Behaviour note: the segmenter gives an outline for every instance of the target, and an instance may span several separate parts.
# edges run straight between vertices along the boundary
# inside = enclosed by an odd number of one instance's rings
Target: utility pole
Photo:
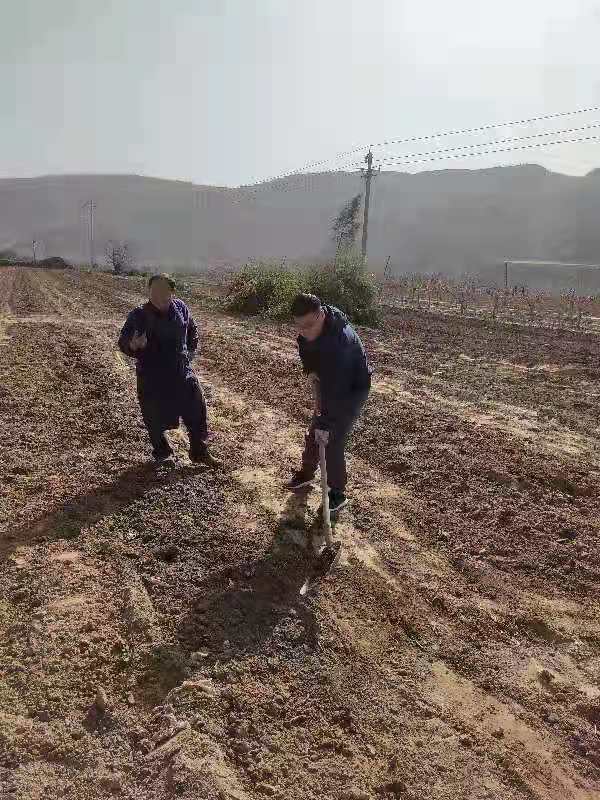
[[[33,239],[32,242],[33,262],[35,266],[37,262],[36,259],[36,247],[37,243],[35,239]]]
[[[90,200],[81,207],[83,208],[89,208],[89,238],[90,260],[90,265],[92,268],[95,266],[94,251],[94,218],[95,202],[92,200]]]
[[[90,200],[90,262],[92,269],[95,265],[94,252],[94,212],[95,204],[93,200]]]
[[[373,155],[370,148],[365,160],[367,164],[367,169],[361,171],[365,180],[365,197],[363,217],[362,242],[362,248],[361,248],[363,263],[366,259],[367,251],[368,227],[369,213],[371,185],[371,180],[374,174],[379,174],[381,167],[375,172],[372,167]]]

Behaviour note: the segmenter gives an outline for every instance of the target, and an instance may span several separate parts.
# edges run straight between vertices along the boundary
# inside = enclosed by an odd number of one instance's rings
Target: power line
[[[386,164],[416,158],[434,155],[438,155],[468,150],[478,147],[488,147],[550,136],[557,136],[569,133],[573,133],[600,127],[600,122],[596,122],[578,127],[527,135],[518,137],[510,137],[491,142],[463,145],[431,151],[427,151],[387,157],[388,158],[377,159],[377,163]]]
[[[596,141],[599,137],[594,136],[563,139],[539,142],[532,144],[498,148],[497,144],[526,141],[533,139],[592,129],[600,127],[600,123],[595,123],[577,128],[567,129],[519,137],[508,138],[497,142],[488,142],[484,144],[474,144],[421,153],[416,153],[380,160],[381,164],[402,166],[462,158],[478,157],[484,155],[523,150],[545,148],[562,144],[575,143],[587,141]],[[249,189],[245,192],[240,191],[238,197],[233,200],[237,203],[255,201],[259,190],[269,188],[276,191],[288,192],[297,190],[285,184],[280,187],[276,187],[271,184],[266,184]],[[361,166],[360,162],[355,162],[340,168],[326,171],[322,174],[332,174],[339,173],[352,174]]]
[[[428,163],[438,160],[447,160],[454,157],[472,157],[520,149],[534,149],[530,147],[515,147],[472,152],[474,148],[489,148],[501,144],[551,136],[599,127],[600,122],[579,127],[528,135],[521,137],[509,137],[500,141],[481,144],[460,145],[453,147],[419,153],[413,153],[403,156],[391,156],[385,159],[376,159],[379,164],[400,164]],[[287,192],[296,190],[296,187],[290,186],[286,179],[294,177],[311,177],[303,171],[352,154],[364,148],[358,147],[339,154],[333,158],[307,163],[304,167],[263,180],[259,183],[242,185],[233,191],[233,202],[238,204],[255,201],[259,191],[269,188],[273,191]],[[497,123],[395,140],[388,140],[372,146],[379,147],[395,144],[432,140],[437,138],[474,133],[516,125],[525,124],[581,114],[600,110],[600,106],[583,108],[501,123]],[[338,168],[325,170],[320,174],[353,173],[361,165],[352,163]],[[539,147],[588,140],[584,138],[563,140],[555,142],[545,142],[536,146]],[[458,152],[458,156],[444,155]],[[281,186],[277,186],[277,182],[281,182]]]
[[[503,127],[507,127],[544,121],[569,116],[600,111],[600,106],[582,108],[571,111],[560,112],[524,119],[507,122],[489,124],[463,129],[447,131],[415,137],[384,141],[371,146],[373,147],[383,147],[395,144],[401,144],[459,135],[470,134]],[[363,145],[345,153],[347,155],[364,150],[366,146]]]
[[[455,159],[472,158],[505,152],[545,148],[565,144],[589,141],[597,141],[600,137],[596,136],[589,136],[538,142],[531,144],[497,148],[494,142],[489,142],[482,145],[473,145],[430,152],[437,155],[433,157],[422,157],[412,158],[420,154],[412,154],[394,159],[390,159],[380,162],[388,165],[407,166],[422,163],[430,163]],[[234,203],[248,203],[256,201],[259,190],[269,188],[269,184],[265,184],[246,191],[238,191],[238,196],[233,198]],[[512,139],[501,140],[498,144],[514,141],[524,141],[532,138],[543,137],[574,131],[600,127],[600,123],[576,129],[568,129],[523,137],[516,137]],[[348,175],[357,174],[357,169],[361,166],[359,161],[337,169],[325,171],[321,174],[327,175],[341,173]],[[296,191],[296,188],[284,185],[280,187],[270,185],[271,190],[286,192]],[[454,152],[465,148],[468,152]],[[474,148],[491,148],[480,150]]]
[[[600,111],[600,106],[591,106],[562,112],[558,112],[539,116],[506,122],[489,124],[468,128],[446,131],[419,136],[388,140],[371,145],[361,145],[340,153],[327,159],[310,162],[295,170],[266,178],[260,181],[238,187],[242,189],[246,187],[250,189],[257,186],[302,173],[309,169],[346,158],[351,155],[369,148],[385,147],[394,144],[403,144],[429,140],[446,137],[470,134],[498,128],[527,124],[565,117]]]
[[[578,143],[588,141],[596,141],[600,140],[600,136],[592,136],[572,138],[570,139],[564,139],[547,142],[543,142],[526,145],[518,145],[514,147],[498,148],[461,154],[421,159],[403,162],[401,163],[408,165],[420,163],[433,162],[453,159],[454,158],[468,158],[477,157],[484,155],[506,152],[532,149],[570,143]]]
[[[270,180],[257,185],[246,188],[240,187],[234,191],[234,198],[233,202],[239,203],[251,200],[256,200],[259,192],[268,189],[275,192],[289,192],[297,190],[295,186],[291,186],[286,182],[286,177],[304,177],[310,180],[316,175],[334,175],[340,173],[348,174],[358,171],[347,167],[342,167],[334,169],[325,170],[320,173],[306,173],[296,176],[285,176]]]

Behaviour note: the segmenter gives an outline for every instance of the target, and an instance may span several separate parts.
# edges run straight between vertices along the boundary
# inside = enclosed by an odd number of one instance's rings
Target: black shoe
[[[301,470],[294,473],[291,479],[285,483],[284,488],[290,491],[297,491],[311,486],[314,480],[314,474],[311,475]]]
[[[330,489],[329,494],[329,501],[330,513],[333,514],[339,513],[342,509],[348,505],[348,500],[344,493]]]
[[[348,505],[349,501],[345,494],[334,490],[329,490],[329,506],[330,514],[333,516],[337,514]],[[322,519],[323,511],[322,503],[318,509],[317,513]]]
[[[190,460],[195,464],[203,464],[217,470],[222,467],[222,461],[211,454],[208,448],[206,446],[196,452],[190,452]]]

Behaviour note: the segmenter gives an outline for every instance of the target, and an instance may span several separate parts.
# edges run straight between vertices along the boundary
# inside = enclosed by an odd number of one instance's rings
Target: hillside
[[[57,176],[0,180],[0,248],[15,248],[28,255],[32,237],[38,241],[39,255],[60,255],[76,263],[88,261],[87,225],[82,205],[92,197],[96,204],[96,254],[100,258],[109,239],[131,241],[137,263],[183,269],[200,269],[208,265],[245,262],[248,258],[281,259],[305,261],[325,256],[330,250],[329,232],[331,221],[343,203],[363,188],[359,176],[350,173],[322,174],[295,177],[245,190],[201,186],[183,182],[124,175]],[[560,261],[600,262],[600,233],[597,225],[600,209],[600,170],[583,177],[564,176],[533,165],[477,170],[447,170],[415,174],[384,172],[374,180],[369,249],[370,263],[378,268],[390,254],[395,271],[441,271],[449,273],[484,270],[506,259],[550,259]]]

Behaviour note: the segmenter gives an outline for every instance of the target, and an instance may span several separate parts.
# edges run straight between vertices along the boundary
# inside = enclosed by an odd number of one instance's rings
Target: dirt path
[[[351,449],[353,503],[336,528],[346,547],[340,568],[304,601],[297,594],[309,567],[306,532],[314,524],[318,497],[289,498],[279,487],[297,460],[307,417],[306,394],[297,364],[290,330],[222,317],[195,307],[203,333],[202,373],[216,440],[231,469],[220,475],[187,464],[183,433],[174,439],[182,462],[172,471],[149,467],[130,366],[113,348],[118,324],[136,296],[126,282],[80,272],[0,271],[0,353],[0,488],[0,786],[12,797],[261,798],[383,798],[592,800],[600,795],[600,657],[598,439],[593,347],[574,339],[538,345],[515,343],[445,328],[379,331],[365,336],[378,371],[374,392]],[[538,410],[561,410],[547,421]]]

